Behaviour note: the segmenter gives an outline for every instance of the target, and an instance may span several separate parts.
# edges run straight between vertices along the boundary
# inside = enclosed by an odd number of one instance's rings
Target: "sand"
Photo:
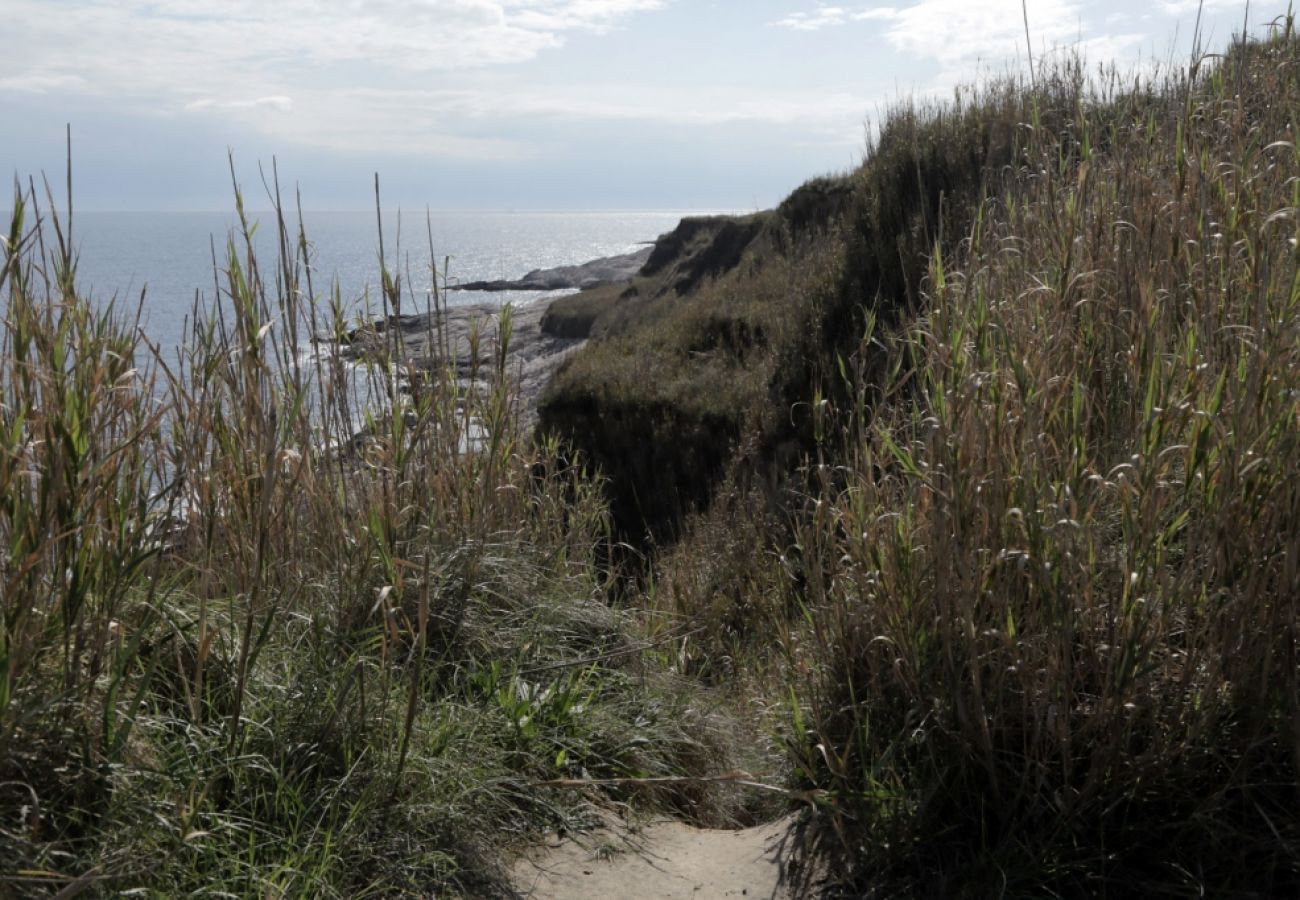
[[[518,895],[531,900],[699,900],[742,897],[763,900],[791,900],[795,895],[788,884],[787,865],[792,819],[788,818],[754,828],[734,831],[697,829],[676,821],[657,821],[635,829],[618,824],[575,838],[556,839],[536,849],[515,864],[511,872]]]

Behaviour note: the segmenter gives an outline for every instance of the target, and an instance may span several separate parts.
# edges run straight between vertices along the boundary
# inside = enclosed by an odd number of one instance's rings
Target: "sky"
[[[944,97],[958,85],[1026,67],[1026,32],[1037,59],[1078,49],[1092,62],[1144,67],[1188,53],[1198,0],[1026,0],[937,0],[870,2],[789,0],[0,0],[0,173],[63,180],[66,124],[72,128],[75,203],[82,210],[225,210],[232,206],[228,153],[252,206],[263,196],[259,172],[275,161],[283,187],[299,190],[308,209],[364,209],[372,206],[376,172],[386,207],[449,209],[753,209],[770,207],[809,177],[846,170],[862,160],[871,130],[891,105],[906,97]],[[1202,27],[1209,47],[1222,49],[1247,19],[1245,0],[1205,0]],[[1255,0],[1249,7],[1249,29],[1257,35],[1286,5]]]

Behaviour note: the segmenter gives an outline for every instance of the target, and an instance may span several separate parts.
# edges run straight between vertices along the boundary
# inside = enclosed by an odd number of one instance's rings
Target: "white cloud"
[[[161,83],[189,84],[264,78],[273,73],[343,65],[359,65],[406,75],[527,62],[545,50],[561,46],[569,32],[608,30],[634,13],[661,8],[667,0],[367,0],[363,3],[328,0],[172,0],[72,0],[53,16],[45,0],[7,0],[6,20],[17,23],[17,33],[6,41],[6,59],[0,62],[0,77],[40,64],[57,74],[77,74],[109,91],[155,91]]]
[[[1026,18],[1034,57],[1041,60],[1060,51],[1079,52],[1091,61],[1101,62],[1127,57],[1146,37],[1135,33],[1120,33],[1113,30],[1130,17],[1122,12],[1106,15],[1103,30],[1092,28],[1086,16],[1097,9],[1079,0],[1007,0],[916,0],[904,6],[832,7],[821,6],[811,11],[793,13],[773,24],[807,31],[859,22],[878,22],[879,33],[897,52],[911,59],[937,65],[928,83],[919,87],[925,92],[943,92],[974,77],[977,71],[996,72],[1003,66],[1027,59]],[[1161,5],[1172,12],[1189,2],[1194,9],[1198,0],[1162,0]],[[1206,0],[1207,4],[1224,5],[1238,0]]]
[[[848,10],[842,7],[827,7],[823,6],[809,12],[796,12],[772,23],[777,26],[802,31],[815,31],[829,26],[842,25],[849,19]]]
[[[794,12],[770,24],[799,31],[815,31],[827,27],[843,25],[851,21],[886,20],[897,18],[900,12],[894,7],[877,7],[856,11],[852,11],[846,7],[820,5],[815,10],[803,12]]]
[[[1070,45],[1068,52],[1077,53],[1089,62],[1100,62],[1125,59],[1131,57],[1134,50],[1140,47],[1149,37],[1140,33],[1115,33],[1088,38]]]
[[[863,122],[872,98],[847,92],[804,90],[765,91],[759,96],[743,88],[700,86],[685,95],[669,87],[640,84],[586,82],[555,86],[517,86],[508,92],[487,87],[427,88],[376,86],[332,90],[301,85],[294,97],[266,97],[255,100],[219,101],[207,96],[186,104],[191,114],[219,114],[251,123],[278,141],[289,141],[348,153],[367,154],[378,148],[407,155],[482,160],[509,160],[533,157],[554,149],[542,140],[495,136],[492,132],[504,129],[510,134],[576,133],[591,122],[643,123],[655,126],[718,127],[732,125],[776,126],[797,131],[819,146],[861,146]],[[292,103],[292,115],[282,115]]]
[[[1024,17],[1026,11],[1020,0],[920,0],[904,7],[876,6],[855,10],[841,6],[820,6],[810,11],[792,13],[772,24],[799,30],[812,30],[859,21],[877,21],[889,24],[884,33],[892,45],[900,51],[928,58],[965,63],[976,59],[1007,58],[1025,50]],[[1079,0],[1029,0],[1027,10],[1034,42],[1057,43],[1076,35],[1083,5]]]
[[[437,82],[463,82],[494,67],[522,64],[563,45],[573,33],[601,33],[627,23],[633,14],[663,8],[670,0],[218,0],[69,0],[53,15],[47,0],[6,0],[6,52],[0,59],[0,86],[11,91],[81,93],[127,113],[152,116],[207,114],[250,124],[271,138],[293,137],[320,145],[341,144],[356,149],[401,146],[416,152],[478,157],[518,156],[523,150],[512,142],[455,133],[454,123],[424,122],[428,133],[416,134],[400,110],[386,120],[339,103],[335,94],[345,85],[393,86]]]
[[[1183,16],[1197,13],[1199,8],[1206,12],[1240,10],[1244,9],[1244,0],[1162,0],[1157,4],[1161,11],[1170,16]]]
[[[150,116],[165,110],[244,123],[277,142],[289,141],[351,153],[376,152],[477,159],[518,159],[546,151],[536,141],[513,138],[544,122],[618,121],[707,127],[739,123],[794,126],[821,143],[861,143],[861,123],[872,99],[850,93],[812,89],[756,92],[744,87],[693,86],[689,91],[654,84],[596,80],[550,85],[521,83],[486,72],[490,66],[527,62],[576,31],[600,32],[624,23],[630,14],[662,8],[669,0],[371,0],[343,3],[324,0],[169,0],[165,5],[146,0],[79,0],[58,25],[36,8],[46,0],[8,0],[19,5],[26,46],[60,46],[59,54],[39,50],[31,55],[64,60],[69,71],[44,75],[47,84],[83,90]],[[844,7],[823,7],[826,17],[848,14]],[[0,60],[0,77],[9,64]]]
[[[977,60],[992,61],[1014,58],[1025,53],[1025,11],[1020,0],[923,0],[884,17],[889,24],[884,34],[898,51],[942,62],[945,67],[965,67]],[[1027,7],[1030,29],[1036,52],[1042,46],[1069,42],[1078,35],[1082,4],[1076,0],[1031,0]]]
[[[877,7],[859,11],[853,15],[853,19],[861,21],[870,20],[888,20],[897,18],[899,12],[897,8],[891,7]]]
[[[335,98],[336,102],[374,107],[391,106],[417,115],[498,118],[516,120],[521,117],[578,120],[623,120],[710,125],[744,122],[817,127],[842,122],[847,118],[861,120],[870,106],[869,99],[844,92],[829,93],[810,90],[766,91],[760,99],[743,90],[702,86],[687,96],[667,89],[642,86],[583,84],[560,90],[520,90],[508,92],[465,90],[426,91],[412,90],[353,90]]]
[[[897,87],[901,92],[940,97],[960,85],[1023,69],[1027,60],[1026,15],[1033,56],[1037,64],[1050,65],[1062,55],[1078,54],[1091,64],[1117,63],[1122,71],[1142,64],[1143,48],[1158,39],[1169,40],[1162,25],[1150,25],[1146,22],[1162,12],[1195,15],[1200,0],[1158,0],[1154,4],[1134,6],[1121,0],[1108,3],[1062,0],[1006,0],[913,0],[888,6],[845,4],[792,14],[774,24],[809,30],[834,27],[863,27],[870,39],[888,45],[899,57],[890,62],[896,72],[904,73]],[[1206,30],[1240,12],[1244,0],[1205,0]]]
[[[59,89],[78,89],[85,85],[84,79],[72,74],[45,74],[38,71],[0,78],[0,90],[25,93],[42,94]]]
[[[209,98],[200,99],[186,104],[185,109],[191,111],[198,111],[207,109],[244,110],[262,109],[279,112],[291,112],[293,108],[293,99],[283,95],[275,95],[245,100],[239,100],[219,101]]]

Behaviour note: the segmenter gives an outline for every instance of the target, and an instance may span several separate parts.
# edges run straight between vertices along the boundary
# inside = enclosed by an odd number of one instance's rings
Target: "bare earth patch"
[[[787,900],[794,896],[788,884],[788,840],[794,821],[789,817],[762,826],[735,831],[697,829],[674,821],[660,821],[636,828],[613,822],[608,828],[576,838],[556,839],[517,862],[511,871],[518,895],[531,900],[663,900],[755,897],[761,900]]]

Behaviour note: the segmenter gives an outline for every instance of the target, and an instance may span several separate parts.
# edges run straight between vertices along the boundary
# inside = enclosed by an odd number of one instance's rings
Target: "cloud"
[[[855,127],[855,139],[860,142],[860,125],[872,101],[852,93],[809,90],[768,91],[759,99],[740,89],[702,86],[685,96],[668,89],[642,86],[579,84],[559,90],[525,89],[511,91],[354,89],[332,98],[334,103],[350,110],[369,109],[382,116],[388,111],[434,122],[451,118],[501,120],[519,123],[526,119],[577,122],[601,120],[715,126],[737,123],[795,126],[825,133],[841,130],[847,121]]]
[[[852,18],[859,21],[866,20],[886,20],[898,18],[899,13],[898,9],[893,7],[876,7],[860,11],[853,14]]]
[[[26,93],[41,94],[62,89],[76,89],[85,86],[84,79],[72,74],[46,74],[37,72],[0,78],[0,90]]]
[[[889,23],[884,35],[898,51],[942,62],[945,68],[964,67],[977,60],[1002,60],[1016,57],[1025,51],[1025,11],[1020,0],[924,0],[879,17]],[[1069,42],[1078,35],[1082,4],[1076,0],[1031,0],[1027,8],[1031,34],[1035,45]]]
[[[814,11],[793,13],[772,23],[777,26],[802,31],[815,31],[830,26],[843,25],[849,18],[848,10],[842,7],[820,7]]]
[[[0,77],[10,76],[9,70],[40,64],[56,74],[78,74],[101,84],[108,78],[107,90],[154,90],[169,77],[176,84],[259,77],[287,70],[355,65],[406,75],[528,62],[546,50],[562,46],[568,33],[607,31],[635,13],[661,8],[667,0],[367,0],[363,3],[332,0],[169,0],[165,4],[149,0],[70,0],[53,16],[45,0],[8,0],[5,20],[15,24],[16,34],[6,36],[6,61],[0,61]]]
[[[578,31],[596,34],[627,24],[631,15],[664,8],[670,0],[370,0],[344,3],[337,0],[168,0],[122,0],[116,3],[75,0],[59,22],[37,10],[47,0],[9,0],[20,7],[23,47],[59,46],[59,52],[33,51],[33,56],[60,59],[69,70],[46,77],[144,115],[184,114],[217,118],[253,128],[279,145],[292,142],[354,154],[381,153],[481,160],[527,158],[548,150],[533,134],[549,134],[552,141],[564,141],[564,123],[623,122],[698,127],[737,125],[794,126],[822,144],[861,143],[861,124],[872,100],[849,92],[817,89],[774,91],[700,84],[685,92],[670,85],[566,78],[563,83],[527,82],[493,68],[528,62]]]
[[[293,99],[283,95],[274,95],[254,99],[221,101],[208,98],[197,100],[186,104],[185,109],[191,111],[199,111],[207,109],[242,110],[250,110],[261,109],[287,113],[293,110]]]
[[[814,30],[856,22],[873,21],[888,23],[885,36],[894,47],[903,52],[928,58],[965,63],[973,59],[1012,56],[1024,49],[1024,10],[1020,0],[920,0],[906,7],[876,6],[853,10],[842,6],[820,6],[810,11],[792,13],[772,24],[799,30]],[[1028,9],[1032,34],[1037,41],[1058,41],[1076,34],[1083,4],[1077,0],[1029,0]]]
[[[1157,5],[1161,11],[1170,16],[1183,16],[1197,13],[1200,8],[1206,12],[1239,10],[1243,9],[1243,0],[1162,0]]]
[[[456,122],[421,121],[427,132],[416,134],[404,110],[392,110],[387,121],[338,101],[347,87],[469,82],[495,68],[522,65],[561,47],[576,33],[601,34],[626,24],[633,15],[660,9],[672,0],[275,0],[66,0],[53,15],[48,0],[6,0],[6,52],[0,59],[0,86],[10,91],[87,96],[125,114],[159,117],[201,113],[248,125],[271,138],[385,151],[398,145],[412,153],[499,158],[528,152],[517,143],[467,134]]]
[[[1103,29],[1092,28],[1086,16],[1097,9],[1079,0],[1029,0],[1023,7],[1021,0],[916,0],[908,5],[860,7],[820,6],[811,11],[792,13],[774,24],[803,31],[868,22],[878,23],[879,33],[894,50],[910,59],[926,61],[938,67],[923,90],[927,92],[943,91],[971,78],[976,70],[990,71],[1027,57],[1025,23],[1026,15],[1035,58],[1042,59],[1057,51],[1078,51],[1091,60],[1100,61],[1125,57],[1146,38],[1140,34],[1114,31],[1129,17],[1123,13],[1106,16]],[[1162,0],[1162,6],[1171,10],[1188,2],[1194,7],[1199,0]],[[1226,4],[1237,0],[1205,0],[1209,4]]]
[[[489,88],[446,88],[358,87],[334,91],[303,86],[292,100],[293,115],[281,115],[274,98],[246,101],[195,100],[186,107],[194,113],[216,112],[247,119],[275,138],[355,155],[372,155],[378,147],[405,155],[476,160],[520,160],[550,153],[571,134],[579,134],[591,123],[635,123],[652,126],[661,134],[670,128],[776,127],[802,133],[810,145],[859,147],[863,141],[862,124],[873,100],[853,93],[804,90],[764,91],[760,98],[740,87],[699,86],[686,95],[663,86],[586,82],[551,87],[525,86],[506,91]]]
[[[804,31],[814,31],[827,27],[843,25],[851,21],[886,20],[897,18],[900,12],[895,7],[877,7],[856,11],[840,6],[820,6],[813,11],[792,13],[771,23],[775,26]]]

